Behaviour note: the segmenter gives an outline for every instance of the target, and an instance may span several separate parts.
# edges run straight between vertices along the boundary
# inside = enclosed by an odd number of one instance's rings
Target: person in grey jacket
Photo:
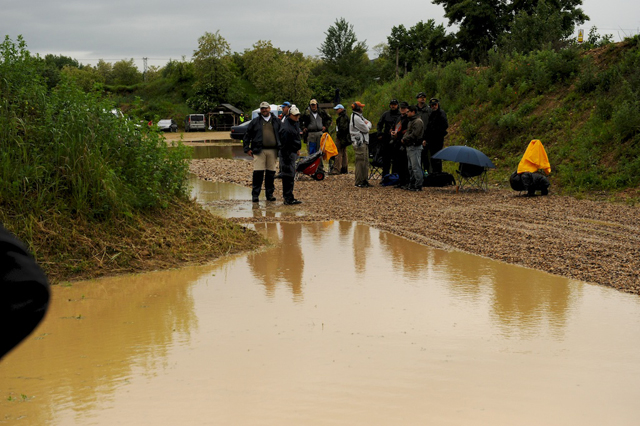
[[[407,189],[414,191],[422,191],[423,180],[424,176],[421,164],[421,155],[423,147],[422,140],[424,130],[424,126],[422,120],[417,114],[417,107],[412,105],[408,109],[407,115],[408,119],[408,127],[407,131],[402,138],[402,142],[406,149],[407,153],[410,182]]]
[[[357,101],[352,104],[352,113],[350,121],[349,130],[355,153],[355,186],[362,188],[371,186],[368,181],[369,154],[368,150],[369,138],[369,132],[372,127],[372,123],[364,118],[362,114],[362,109],[365,105]]]

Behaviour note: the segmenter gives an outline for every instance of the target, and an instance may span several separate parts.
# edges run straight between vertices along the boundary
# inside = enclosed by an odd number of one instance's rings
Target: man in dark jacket
[[[424,132],[424,126],[422,120],[417,114],[417,107],[412,105],[408,109],[407,115],[408,119],[408,125],[406,133],[402,136],[402,142],[405,147],[407,153],[410,181],[407,189],[414,191],[421,191],[424,177],[423,170],[421,166],[421,153],[423,148],[422,139]]]
[[[431,157],[443,148],[444,143],[444,139],[447,134],[448,124],[446,113],[440,107],[438,99],[432,98],[429,102],[432,111],[429,117],[429,121],[426,125],[426,144],[429,154],[429,173],[440,172],[442,171],[442,161],[434,159]]]
[[[301,204],[301,201],[295,199],[293,194],[296,162],[301,145],[300,130],[299,126],[300,112],[296,106],[292,106],[287,117],[280,128],[281,156],[282,161],[281,166],[284,204],[289,205]]]
[[[398,108],[399,103],[395,98],[389,102],[389,110],[383,113],[377,125],[377,131],[379,143],[381,144],[381,151],[383,162],[383,167],[382,176],[385,176],[390,173],[393,155],[394,155],[393,144],[393,140],[391,133],[400,117],[400,112]]]
[[[275,189],[274,182],[276,166],[276,161],[280,147],[280,138],[279,134],[281,123],[270,111],[270,105],[266,102],[260,103],[260,114],[251,120],[243,140],[243,144],[244,152],[253,157],[253,170],[252,197],[252,202],[258,202],[262,186],[264,179],[266,198],[269,201],[275,201],[273,194]]]
[[[417,114],[423,122],[424,126],[423,143],[423,149],[421,157],[421,161],[423,170],[429,170],[429,158],[428,149],[426,149],[426,136],[428,120],[431,113],[431,109],[426,100],[427,98],[425,92],[421,92],[416,96],[417,102]]]
[[[393,150],[394,148],[393,167],[393,173],[397,173],[399,178],[395,188],[402,188],[406,186],[408,187],[409,181],[408,161],[406,151],[406,149],[402,143],[402,136],[406,133],[408,126],[408,119],[407,114],[409,106],[408,102],[400,102],[399,106],[400,112],[400,116],[396,124],[395,129],[391,131],[391,135],[394,139]]]
[[[348,163],[347,148],[351,143],[349,132],[349,118],[343,105],[339,104],[334,107],[338,114],[336,121],[336,143],[338,150],[338,154],[336,157],[333,168],[331,171],[332,174],[344,174],[348,173]]]
[[[11,234],[0,224],[0,319],[4,327],[0,341],[0,359],[32,332],[43,318],[47,310],[50,296],[48,282],[44,273],[21,242]]]
[[[332,119],[329,114],[319,108],[317,100],[312,99],[306,112],[300,119],[300,125],[302,129],[308,145],[308,154],[310,155],[318,151],[321,137],[324,132],[327,132],[332,122]]]

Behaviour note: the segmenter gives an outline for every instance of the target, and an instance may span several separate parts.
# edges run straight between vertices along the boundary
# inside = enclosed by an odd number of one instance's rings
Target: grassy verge
[[[30,216],[11,217],[0,211],[0,221],[20,238],[28,242],[32,251],[52,282],[57,283],[62,281],[94,278],[102,276],[171,268],[193,264],[201,264],[225,255],[254,249],[264,244],[265,240],[255,232],[211,214],[193,201],[174,201],[165,209],[148,210],[126,217],[109,221],[94,221],[53,212],[38,217]]]

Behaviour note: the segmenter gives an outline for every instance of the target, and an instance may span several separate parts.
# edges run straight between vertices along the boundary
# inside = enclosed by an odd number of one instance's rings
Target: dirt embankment
[[[295,197],[303,201],[302,205],[288,208],[305,210],[306,216],[286,219],[301,221],[332,220],[355,220],[439,248],[456,249],[511,263],[546,271],[571,278],[612,287],[629,293],[640,294],[640,208],[586,200],[551,194],[545,197],[524,198],[511,190],[491,189],[486,193],[473,192],[457,193],[451,188],[426,188],[421,192],[409,192],[389,187],[355,188],[353,174],[338,176],[330,176],[321,183],[304,178],[295,185]],[[202,179],[235,183],[250,187],[251,166],[249,162],[220,159],[192,160],[191,171]],[[278,221],[276,217],[237,218],[237,222]],[[276,181],[277,204],[281,204],[281,182]]]

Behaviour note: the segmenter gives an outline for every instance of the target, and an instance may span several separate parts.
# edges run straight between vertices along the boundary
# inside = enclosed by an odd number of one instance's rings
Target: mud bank
[[[353,174],[329,177],[320,183],[304,178],[296,183],[295,194],[304,204],[290,209],[303,209],[306,215],[287,218],[288,221],[352,220],[371,225],[437,248],[455,249],[584,281],[612,287],[628,293],[640,294],[640,208],[586,200],[551,194],[546,197],[525,198],[509,190],[491,189],[486,193],[472,192],[457,193],[451,188],[428,188],[418,193],[380,186],[364,189],[354,187]],[[202,179],[250,186],[251,163],[224,159],[192,160],[191,171]],[[236,218],[237,223],[280,221],[279,217],[258,217]],[[281,204],[281,185],[276,181],[277,205]]]

